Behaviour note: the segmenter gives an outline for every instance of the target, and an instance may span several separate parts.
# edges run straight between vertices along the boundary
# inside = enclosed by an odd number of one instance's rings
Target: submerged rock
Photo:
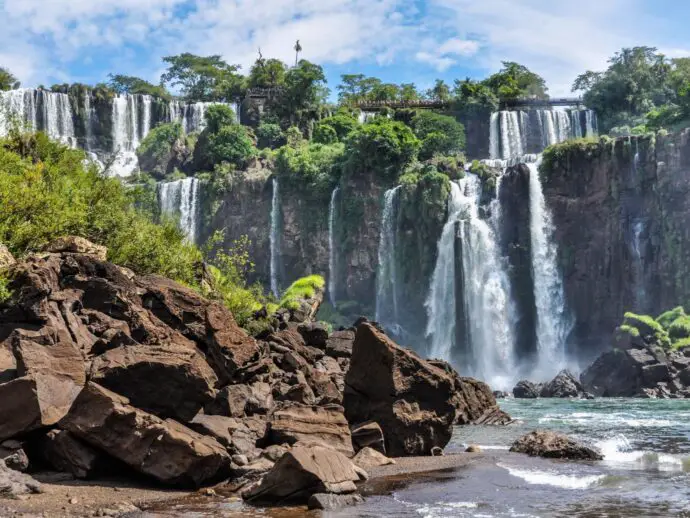
[[[320,493],[312,495],[309,499],[307,505],[309,510],[320,510],[331,511],[355,505],[363,502],[364,500],[361,495],[355,493],[353,494],[341,495]]]
[[[511,452],[523,453],[532,456],[538,456],[548,458],[558,458],[574,460],[603,460],[603,455],[597,450],[577,442],[570,438],[562,434],[550,431],[537,430],[521,437],[513,443],[510,449]]]

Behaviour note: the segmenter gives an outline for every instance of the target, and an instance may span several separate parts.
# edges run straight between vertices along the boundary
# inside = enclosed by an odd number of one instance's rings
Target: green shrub
[[[340,144],[325,145],[308,143],[305,142],[296,147],[284,146],[279,150],[276,159],[276,169],[278,176],[294,186],[305,189],[316,197],[330,196],[333,187],[339,180],[344,150],[344,146]]]
[[[682,339],[690,337],[690,317],[686,315],[687,316],[682,316],[673,321],[673,322],[669,327],[668,332],[669,336],[674,343],[677,339]]]
[[[660,346],[664,349],[669,349],[671,346],[671,341],[668,334],[661,324],[652,317],[647,315],[639,315],[631,312],[626,312],[624,322],[622,327],[626,326],[636,328],[641,336],[649,343],[652,342]]]
[[[358,120],[354,117],[345,113],[339,112],[332,116],[325,118],[320,121],[319,125],[323,124],[329,126],[335,130],[338,140],[342,141],[353,131],[359,126]]]
[[[154,175],[159,178],[163,177],[169,169],[173,148],[175,144],[184,142],[184,132],[180,123],[162,124],[151,130],[147,136],[142,141],[136,152],[142,169]]]
[[[9,284],[11,279],[4,273],[0,273],[0,305],[8,301],[12,297],[12,292],[9,288]]]
[[[334,128],[327,124],[323,123],[319,123],[314,130],[313,136],[313,140],[315,143],[326,144],[332,144],[338,142],[338,137],[336,132]]]
[[[465,137],[464,126],[452,117],[443,115],[427,110],[421,110],[416,114],[412,120],[412,127],[417,138],[422,141],[422,153],[420,153],[420,158],[425,159],[429,158],[435,154],[447,155],[459,152],[463,150],[465,146]]]
[[[256,146],[260,149],[268,148],[275,149],[280,147],[286,144],[286,138],[279,125],[274,123],[268,123],[262,122],[256,130],[256,134],[258,141]]]
[[[681,317],[686,316],[683,306],[679,306],[663,313],[656,319],[664,328],[668,330],[672,323],[676,320]]]
[[[404,169],[415,160],[420,144],[410,128],[399,122],[380,118],[373,122],[360,127],[350,135],[346,141],[346,155],[348,159],[348,170],[354,174],[363,171],[374,171],[388,178],[396,179]]]
[[[294,310],[299,308],[300,301],[314,297],[317,290],[323,290],[325,286],[325,281],[323,277],[319,275],[312,275],[296,280],[284,293],[280,302],[280,307],[285,308],[290,310]]]

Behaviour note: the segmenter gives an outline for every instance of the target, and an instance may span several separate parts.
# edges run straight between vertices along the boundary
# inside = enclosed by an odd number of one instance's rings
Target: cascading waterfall
[[[199,180],[195,178],[186,178],[178,181],[161,183],[158,188],[159,204],[161,208],[161,212],[165,215],[172,218],[176,218],[180,226],[190,243],[196,243],[197,238],[198,216],[198,206]]]
[[[141,131],[140,136],[142,141],[147,135],[150,131],[151,127],[151,108],[152,100],[151,96],[147,95],[142,95],[142,110]]]
[[[135,151],[139,143],[137,116],[136,96],[128,95],[118,95],[113,99],[112,112],[112,140],[113,144],[112,151],[116,157],[115,161],[111,166],[111,171],[117,176],[129,176],[137,170],[138,166],[138,161]]]
[[[520,156],[526,153],[538,153],[548,146],[560,142],[573,138],[596,135],[596,116],[592,110],[571,110],[553,109],[528,111],[516,110],[495,112],[491,114],[490,127],[490,159],[507,159]],[[584,127],[582,121],[582,114],[584,114]]]
[[[478,177],[469,174],[456,184],[452,183],[448,206],[448,218],[439,241],[437,261],[428,298],[426,303],[428,318],[427,335],[431,340],[431,355],[451,362],[454,348],[461,345],[465,352],[466,369],[469,373],[498,386],[507,386],[514,376],[512,314],[508,278],[501,259],[494,229],[479,214],[481,183]],[[457,308],[461,303],[466,344],[456,344]],[[456,227],[460,234],[462,276],[456,275]],[[458,292],[455,287],[458,278],[462,279],[462,300],[456,300]]]
[[[461,187],[456,183],[451,181],[448,205],[448,217],[439,240],[436,264],[433,274],[429,294],[425,303],[428,318],[426,332],[427,337],[430,341],[429,357],[450,360],[456,341],[456,294],[455,281],[456,277],[455,256],[456,223],[461,219],[463,209]]]
[[[397,288],[396,241],[397,225],[397,201],[401,186],[397,186],[385,192],[381,221],[378,254],[379,262],[376,279],[377,288],[376,305],[376,320],[394,331],[399,331]]]
[[[270,220],[271,218],[270,237],[270,283],[271,291],[277,299],[280,295],[278,275],[280,264],[280,200],[278,179],[274,177],[272,181],[272,202]]]
[[[565,362],[564,348],[566,339],[570,329],[570,322],[566,312],[562,278],[558,266],[557,248],[553,236],[554,231],[550,213],[546,205],[538,169],[540,161],[527,163],[530,171],[529,185],[530,199],[530,216],[531,256],[537,317],[537,335],[539,359],[535,375],[548,376],[563,366]]]
[[[43,111],[44,130],[48,136],[54,139],[59,140],[71,146],[75,145],[74,139],[75,135],[71,108],[68,95],[60,93],[50,93],[41,91]]]
[[[335,306],[336,302],[337,284],[337,265],[335,239],[337,210],[336,203],[337,197],[340,190],[337,186],[332,192],[329,207],[329,277],[328,286],[329,298],[331,305]]]

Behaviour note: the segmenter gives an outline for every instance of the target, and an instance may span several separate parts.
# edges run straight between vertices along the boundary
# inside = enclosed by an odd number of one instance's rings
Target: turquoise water
[[[326,516],[339,518],[347,516],[368,517],[379,516],[433,518],[460,517],[690,517],[690,401],[676,400],[599,399],[595,400],[500,400],[501,407],[519,421],[507,427],[458,427],[447,451],[460,451],[470,444],[480,445],[485,453],[484,459],[469,467],[406,483],[384,495],[370,497],[363,505]],[[536,459],[507,452],[510,445],[518,436],[538,428],[557,430],[600,448],[606,459],[600,462],[573,462]]]

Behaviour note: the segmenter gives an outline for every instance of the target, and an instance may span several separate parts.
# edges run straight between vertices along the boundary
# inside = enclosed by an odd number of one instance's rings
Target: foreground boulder
[[[108,465],[113,463],[112,460],[106,459],[104,454],[78,439],[69,432],[62,430],[52,430],[42,439],[41,450],[44,458],[56,471],[70,473],[76,478],[89,478],[99,473],[101,469],[105,470]]]
[[[312,406],[291,402],[285,402],[278,406],[269,417],[267,437],[270,444],[288,444],[292,445],[298,443],[320,445],[331,448],[344,454],[351,458],[354,454],[351,436],[347,421],[342,407],[338,405]]]
[[[454,378],[443,370],[422,359],[412,352],[401,348],[371,324],[363,323],[358,327],[352,351],[350,368],[346,376],[344,399],[345,414],[349,422],[354,424],[370,421],[378,422],[383,432],[387,454],[393,457],[402,456],[429,455],[434,447],[444,448],[450,439],[456,414]]]
[[[523,453],[532,456],[536,456],[548,458],[558,458],[574,460],[603,460],[603,456],[598,450],[579,443],[562,434],[549,431],[534,431],[515,441],[509,450],[512,452]]]
[[[334,494],[350,494],[356,491],[355,483],[361,478],[362,472],[344,455],[331,449],[317,446],[310,447],[296,447],[290,450],[282,456],[271,470],[263,478],[260,484],[248,491],[243,496],[248,502],[263,504],[306,503],[313,494],[325,493]]]
[[[351,432],[353,444],[356,450],[360,450],[368,447],[377,451],[384,455],[386,454],[385,444],[383,432],[377,422],[367,422],[351,426]]]
[[[228,473],[230,458],[225,449],[213,438],[201,435],[172,420],[163,420],[131,406],[128,400],[90,381],[79,396],[69,413],[61,423],[61,427],[93,446],[124,462],[136,470],[168,485],[195,486],[218,480]]]
[[[365,447],[359,451],[352,460],[354,464],[365,470],[385,465],[395,464],[394,460],[369,447]]]

